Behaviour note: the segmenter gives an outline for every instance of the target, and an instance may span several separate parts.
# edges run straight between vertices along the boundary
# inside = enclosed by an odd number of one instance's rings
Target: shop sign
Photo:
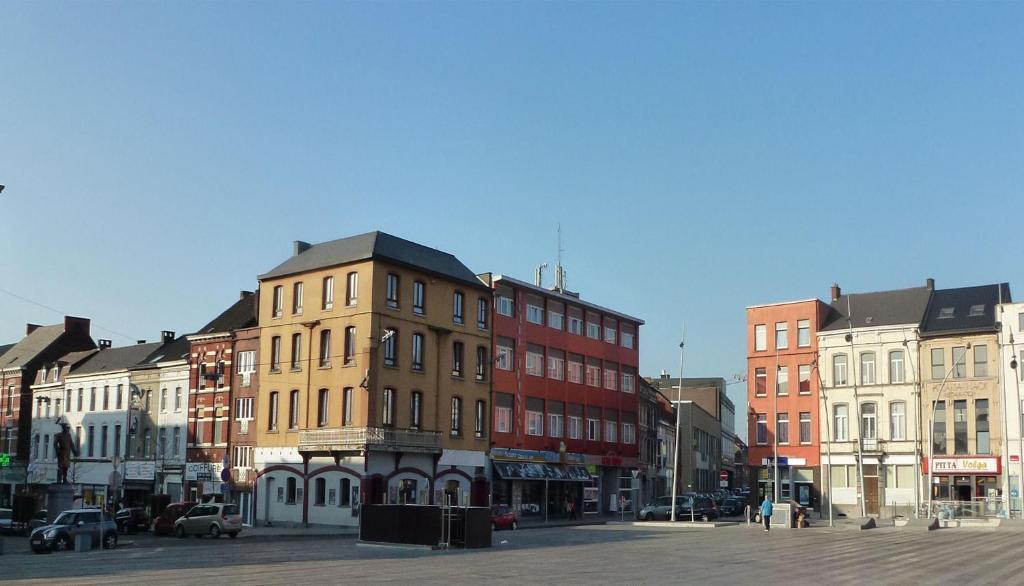
[[[491,459],[534,462],[561,463],[561,456],[558,452],[531,450],[503,448],[491,448]],[[565,453],[565,461],[568,462],[583,464],[585,460],[581,454]]]
[[[999,458],[989,457],[962,457],[958,458],[948,457],[934,457],[932,474],[1000,474]],[[926,466],[930,464],[925,459]]]
[[[185,464],[185,481],[211,481],[218,477],[222,465],[206,462],[190,462]]]
[[[155,479],[155,463],[151,461],[132,461],[130,460],[125,462],[125,469],[124,480],[134,480],[151,481]]]
[[[1020,455],[1010,455],[1010,461],[1014,463],[1016,463],[1020,462]]]

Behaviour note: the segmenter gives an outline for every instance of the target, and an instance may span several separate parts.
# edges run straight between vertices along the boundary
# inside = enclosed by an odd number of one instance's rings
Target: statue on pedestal
[[[54,437],[54,450],[57,457],[58,465],[58,474],[57,483],[62,484],[68,484],[67,474],[71,463],[71,455],[76,457],[80,454],[74,438],[70,432],[70,427],[66,421],[60,421],[61,432]]]

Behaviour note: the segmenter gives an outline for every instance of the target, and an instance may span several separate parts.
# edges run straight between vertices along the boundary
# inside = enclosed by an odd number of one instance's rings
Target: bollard
[[[89,551],[92,547],[92,539],[91,535],[85,534],[79,534],[75,536],[74,546],[75,552],[82,552]]]

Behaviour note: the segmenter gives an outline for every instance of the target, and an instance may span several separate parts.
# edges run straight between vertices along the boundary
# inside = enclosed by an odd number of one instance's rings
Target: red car
[[[492,508],[492,530],[505,529],[510,529],[515,530],[518,526],[517,514],[506,506],[496,506]]]
[[[169,504],[160,515],[155,518],[152,525],[153,534],[168,535],[173,535],[175,522],[197,504],[190,501]]]

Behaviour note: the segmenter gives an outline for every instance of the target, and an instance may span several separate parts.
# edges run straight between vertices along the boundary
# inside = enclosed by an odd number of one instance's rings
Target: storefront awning
[[[584,465],[567,465],[527,462],[512,462],[494,461],[493,465],[496,472],[501,478],[508,480],[516,479],[537,480],[573,481],[589,481],[591,477]]]

